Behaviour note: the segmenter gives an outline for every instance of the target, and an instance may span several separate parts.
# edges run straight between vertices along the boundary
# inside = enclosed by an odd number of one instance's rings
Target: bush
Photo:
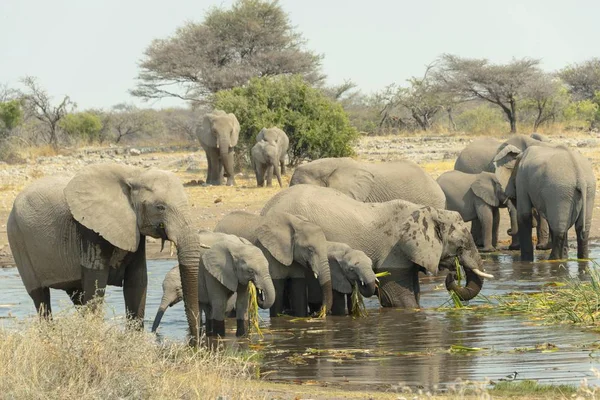
[[[500,111],[487,105],[480,105],[478,107],[466,110],[455,117],[455,122],[458,130],[472,134],[484,134],[504,132],[507,130],[506,125],[506,120]]]
[[[599,113],[600,113],[598,104],[591,100],[582,100],[569,104],[566,108],[563,113],[564,118],[571,128],[580,129],[590,129],[595,121],[600,119]]]
[[[341,157],[354,155],[352,144],[359,136],[355,128],[351,126],[347,116],[341,105],[328,98],[319,90],[312,87],[299,76],[283,76],[279,77],[253,78],[247,86],[217,92],[214,97],[213,107],[236,114],[241,126],[238,157],[249,159],[249,150],[254,145],[256,136],[262,128],[276,126],[284,130],[290,139],[290,165],[297,165],[302,159],[316,159],[326,157]]]
[[[77,113],[67,114],[59,123],[60,126],[65,133],[72,139],[77,138],[91,143],[99,139],[99,135],[102,130],[103,126],[102,122],[99,116],[89,112],[81,112]]]

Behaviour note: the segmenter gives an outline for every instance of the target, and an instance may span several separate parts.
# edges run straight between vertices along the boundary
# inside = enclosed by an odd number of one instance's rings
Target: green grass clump
[[[526,399],[528,395],[534,396],[545,395],[552,395],[552,398],[562,398],[569,397],[578,392],[578,387],[573,385],[552,385],[540,384],[532,380],[522,380],[524,381],[499,382],[488,392],[493,396],[499,395],[503,397],[509,395],[515,395]]]

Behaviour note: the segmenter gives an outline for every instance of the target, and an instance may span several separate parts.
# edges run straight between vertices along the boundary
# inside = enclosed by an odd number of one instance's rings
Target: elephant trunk
[[[176,296],[178,295],[172,296],[167,293],[164,293],[159,307],[153,323],[152,330],[150,331],[155,332],[160,324],[162,318],[168,307],[170,307],[182,300]]]
[[[490,276],[480,271],[478,267],[482,265],[482,261],[476,249],[474,250],[466,250],[460,258],[460,262],[466,274],[466,286],[460,287],[455,280],[455,273],[448,273],[445,283],[448,291],[452,290],[458,295],[461,300],[466,301],[470,300],[477,296],[481,290],[483,285],[483,276]]]
[[[198,282],[198,276],[200,257],[200,250],[201,246],[200,239],[195,229],[191,229],[186,233],[177,241],[178,259],[179,263],[184,305],[186,316],[188,322],[192,345],[197,345],[199,341],[200,314],[199,305]]]
[[[369,283],[359,284],[358,289],[362,296],[366,298],[370,297],[374,295],[377,287],[377,285],[376,281],[374,281]]]
[[[507,234],[513,236],[518,234],[517,212],[516,208],[512,200],[508,198],[507,202],[507,206],[509,213],[511,224],[511,226],[507,232]]]
[[[272,307],[274,303],[276,294],[275,293],[275,289],[272,280],[268,274],[263,274],[258,277],[254,282],[257,289],[262,291],[262,296],[258,296],[258,304],[261,309],[268,309]]]
[[[333,298],[331,276],[329,264],[327,258],[325,258],[325,262],[315,265],[319,265],[319,269],[317,273],[317,277],[322,291],[323,304],[328,312],[330,311],[333,303]]]
[[[234,171],[233,152],[230,152],[230,142],[228,136],[220,136],[218,139],[221,162],[223,166],[225,173],[227,177],[227,185],[232,185],[234,180]]]
[[[279,162],[278,163],[277,159],[273,165],[273,169],[278,181],[280,188],[284,187],[282,186],[282,182],[281,173]]]
[[[161,304],[156,314],[152,327],[152,332],[156,332],[157,329],[166,310],[167,306],[165,306],[162,304]]]

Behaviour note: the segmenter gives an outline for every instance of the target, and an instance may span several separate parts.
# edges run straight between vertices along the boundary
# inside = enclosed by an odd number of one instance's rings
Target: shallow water
[[[497,379],[518,370],[518,379],[534,379],[544,383],[566,383],[579,384],[583,378],[588,378],[589,383],[600,385],[600,380],[593,375],[591,368],[600,368],[600,354],[590,350],[590,345],[600,340],[600,335],[568,327],[540,326],[520,317],[468,312],[441,312],[433,309],[447,302],[449,296],[443,287],[443,277],[421,277],[421,295],[422,311],[412,312],[391,309],[379,310],[376,301],[369,299],[365,302],[370,314],[367,318],[353,320],[348,317],[329,317],[325,320],[299,320],[281,317],[270,322],[267,311],[261,310],[266,339],[250,347],[260,348],[264,355],[262,371],[268,379],[290,381],[322,381],[346,385],[376,384],[380,388],[401,385],[430,387],[452,383],[458,378],[472,380]],[[497,255],[484,255],[486,271],[495,275],[495,280],[486,280],[482,294],[489,296],[515,291],[536,291],[545,283],[571,277],[586,279],[583,266],[574,261],[565,264],[541,262],[531,263],[513,262],[513,252]],[[11,326],[16,319],[35,314],[33,303],[25,291],[16,268],[0,270],[0,325]],[[149,261],[149,285],[146,316],[146,330],[150,328],[162,294],[161,283],[165,274],[176,261]],[[187,324],[183,310],[183,304],[179,303],[166,312],[160,328],[160,337],[181,341],[185,336]],[[113,317],[121,317],[125,313],[121,288],[108,287],[106,298]],[[52,308],[55,313],[72,305],[63,291],[51,290]],[[247,346],[247,341],[234,339],[235,320],[229,320],[227,324],[230,344]],[[448,351],[454,345],[483,348],[481,352],[454,353]],[[550,343],[557,348],[543,350],[532,349],[543,343]],[[593,258],[600,259],[600,246],[595,245],[592,252]],[[484,298],[471,303],[484,303]]]

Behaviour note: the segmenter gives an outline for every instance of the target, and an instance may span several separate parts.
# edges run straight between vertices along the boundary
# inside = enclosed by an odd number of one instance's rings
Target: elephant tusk
[[[494,276],[490,274],[488,274],[476,268],[472,270],[474,273],[481,277],[490,279],[494,279]]]
[[[161,239],[161,247],[160,251],[161,253],[164,249],[164,246],[166,241],[165,239]]]
[[[380,281],[376,276],[375,281],[378,285],[380,282]]]
[[[366,285],[365,284],[363,280],[362,279],[360,280],[361,286],[362,286]]]
[[[205,249],[209,249],[211,248],[210,246],[203,243],[200,243],[200,247]]]
[[[170,245],[170,256],[172,257],[174,254],[175,249],[175,245],[171,240]]]
[[[316,272],[314,272],[314,275],[315,279],[318,279],[318,276]]]

